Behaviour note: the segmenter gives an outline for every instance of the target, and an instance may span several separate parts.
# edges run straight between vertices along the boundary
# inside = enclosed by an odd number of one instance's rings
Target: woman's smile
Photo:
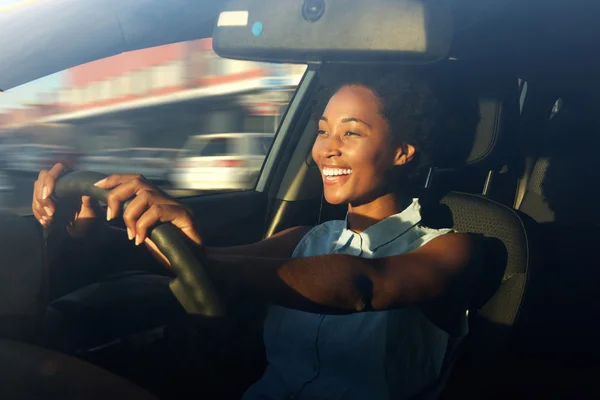
[[[332,185],[335,184],[342,184],[346,182],[350,177],[353,171],[350,167],[343,167],[331,165],[322,165],[321,170],[324,184]]]

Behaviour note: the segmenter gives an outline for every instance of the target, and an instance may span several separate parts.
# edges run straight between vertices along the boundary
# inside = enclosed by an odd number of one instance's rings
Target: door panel
[[[264,236],[267,204],[267,198],[265,193],[253,191],[238,192],[199,196],[182,199],[193,211],[205,244],[211,246],[226,246],[250,243],[261,240]]]

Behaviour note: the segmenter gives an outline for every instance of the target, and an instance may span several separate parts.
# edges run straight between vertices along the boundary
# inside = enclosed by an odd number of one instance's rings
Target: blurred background
[[[222,59],[213,52],[211,38],[134,51],[77,66],[29,83],[0,94],[0,207],[26,214],[30,209],[33,183],[39,171],[60,161],[76,169],[112,173],[141,173],[176,196],[253,188],[282,116],[305,70],[305,65],[284,65]]]

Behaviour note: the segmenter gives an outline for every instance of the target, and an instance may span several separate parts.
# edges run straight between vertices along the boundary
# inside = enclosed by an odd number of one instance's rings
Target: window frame
[[[318,64],[308,64],[302,77],[292,96],[284,114],[282,116],[278,127],[275,133],[271,147],[266,156],[259,174],[254,190],[258,192],[265,192],[269,191],[270,185],[275,182],[274,176],[279,165],[285,157],[282,156],[285,150],[293,153],[293,148],[286,148],[290,138],[295,132],[298,127],[297,124],[301,116],[307,105],[307,101],[311,94],[312,88],[317,79]]]

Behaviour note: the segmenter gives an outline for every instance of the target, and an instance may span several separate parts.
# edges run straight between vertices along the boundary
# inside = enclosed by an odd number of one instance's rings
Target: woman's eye
[[[354,132],[352,132],[348,131],[347,133],[346,131],[346,136],[361,136],[358,133]]]
[[[326,133],[326,131],[324,130],[317,130],[317,135],[322,135]]]

